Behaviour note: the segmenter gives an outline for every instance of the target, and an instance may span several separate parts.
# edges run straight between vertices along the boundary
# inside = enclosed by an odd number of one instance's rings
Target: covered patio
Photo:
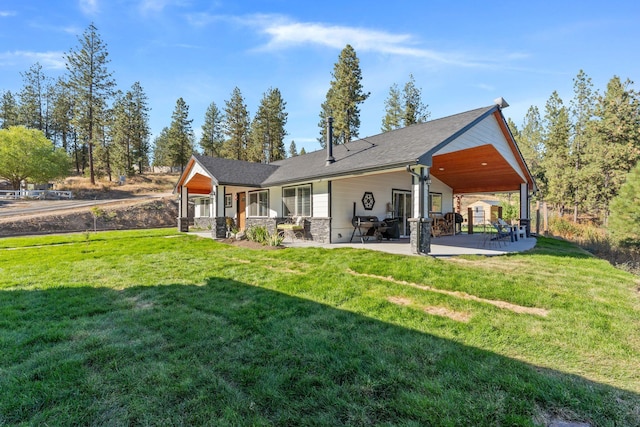
[[[446,257],[464,255],[471,255],[494,256],[527,251],[535,247],[537,241],[535,237],[525,237],[513,242],[506,240],[492,240],[492,236],[484,233],[462,234],[443,236],[431,240],[431,250],[428,255],[435,257]],[[371,250],[402,255],[419,255],[411,251],[408,238],[389,241],[373,241],[365,243],[321,243],[303,240],[285,241],[283,245],[290,248],[305,247],[340,248],[348,247]]]
[[[514,242],[502,240],[492,240],[490,235],[484,233],[466,234],[442,236],[432,240],[430,256],[435,257],[447,257],[465,255],[495,256],[528,251],[535,247],[537,241],[535,237],[523,237]],[[296,239],[285,239],[282,245],[287,248],[321,247],[329,249],[348,248],[371,250],[400,255],[419,255],[411,251],[408,238],[388,241],[371,241],[364,244],[359,242],[355,243],[324,243],[310,240]],[[200,237],[212,238],[211,232],[193,232]]]

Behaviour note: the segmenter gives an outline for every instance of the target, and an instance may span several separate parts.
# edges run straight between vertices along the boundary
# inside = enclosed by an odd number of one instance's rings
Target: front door
[[[410,226],[408,221],[411,217],[412,199],[410,191],[398,190],[393,190],[393,196],[394,216],[399,219],[399,229],[401,237],[408,237],[410,234]]]
[[[243,193],[238,193],[238,204],[237,211],[238,223],[238,227],[240,231],[245,231],[246,209],[246,193],[242,192]]]

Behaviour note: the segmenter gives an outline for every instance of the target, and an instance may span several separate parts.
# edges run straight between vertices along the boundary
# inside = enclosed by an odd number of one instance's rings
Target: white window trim
[[[247,217],[254,218],[265,218],[269,217],[269,190],[258,190],[256,191],[252,191],[248,193],[248,199],[247,208],[248,212]],[[266,215],[258,215],[260,214],[254,215],[252,213],[252,203],[251,199],[252,195],[257,195],[257,206],[258,212],[260,208],[260,194],[262,193],[266,194]]]
[[[313,214],[313,187],[311,183],[307,184],[297,185],[295,186],[283,187],[282,192],[282,208],[283,216],[298,216],[311,217]],[[303,215],[298,212],[289,213],[289,215],[285,214],[285,191],[293,189],[295,191],[294,200],[294,205],[296,212],[298,206],[299,188],[309,188],[309,215]]]

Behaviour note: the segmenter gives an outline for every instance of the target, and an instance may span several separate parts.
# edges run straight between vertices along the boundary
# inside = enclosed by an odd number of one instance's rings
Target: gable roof
[[[267,164],[250,162],[238,160],[220,158],[201,155],[194,155],[195,160],[199,162],[205,169],[211,173],[218,185],[237,185],[255,187],[260,187],[266,179],[278,169],[278,166]]]
[[[263,187],[301,183],[307,181],[378,171],[404,168],[408,165],[433,166],[431,173],[459,193],[486,192],[486,188],[491,187],[493,191],[509,191],[518,188],[521,182],[530,182],[532,190],[535,185],[501,113],[499,106],[492,105],[364,138],[347,143],[333,146],[334,163],[326,164],[327,153],[324,149],[266,164],[194,155],[189,163],[197,162],[210,176],[210,180],[220,185]],[[521,172],[516,171],[506,158],[491,145],[496,136],[504,143]],[[487,123],[491,123],[492,130],[479,139],[472,136]],[[472,141],[467,147],[457,147],[464,139]],[[188,174],[186,170],[177,186],[183,185]],[[475,126],[482,122],[483,126]],[[486,167],[491,162],[491,168]]]
[[[422,123],[364,138],[343,144],[334,145],[333,150],[334,163],[326,165],[326,150],[320,150],[303,155],[289,158],[271,163],[280,167],[264,181],[264,185],[276,185],[315,179],[323,177],[331,177],[394,168],[403,168],[408,164],[417,164],[430,165],[430,157],[443,146],[498,109],[496,105]]]

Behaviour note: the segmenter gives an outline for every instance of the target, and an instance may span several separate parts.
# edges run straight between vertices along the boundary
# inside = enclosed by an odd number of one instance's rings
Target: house
[[[485,225],[502,217],[501,212],[502,210],[500,201],[490,200],[479,200],[470,204],[466,207],[471,210],[472,216],[467,220],[474,225]]]
[[[239,229],[262,224],[272,231],[289,216],[304,217],[307,238],[322,242],[349,242],[354,230],[352,220],[355,215],[398,218],[401,236],[409,237],[413,253],[429,253],[432,215],[452,212],[454,194],[501,192],[519,192],[521,201],[520,218],[529,219],[529,197],[535,189],[535,184],[501,112],[506,103],[500,97],[494,105],[477,109],[338,145],[328,144],[326,149],[266,164],[261,164],[195,155],[189,161],[176,186],[180,199],[178,224],[180,230],[187,231],[192,218],[188,217],[190,199],[195,202],[195,220],[196,225],[212,227],[215,237],[225,237],[225,217],[231,217]],[[327,127],[328,141],[332,139],[331,118]]]

